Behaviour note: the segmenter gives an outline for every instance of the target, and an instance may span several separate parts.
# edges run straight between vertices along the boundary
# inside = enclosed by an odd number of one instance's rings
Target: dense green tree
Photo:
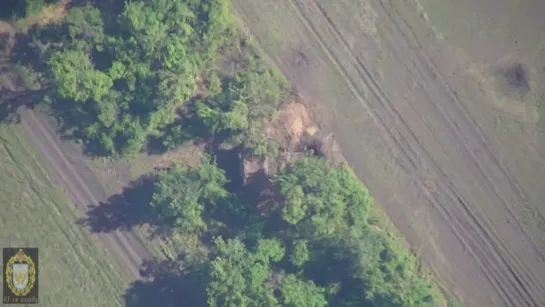
[[[326,306],[325,290],[316,285],[311,281],[305,281],[292,274],[285,274],[279,271],[275,271],[275,266],[284,258],[285,250],[280,241],[273,239],[260,239],[254,250],[248,250],[240,239],[226,240],[219,238],[215,242],[217,254],[210,264],[210,281],[207,289],[209,305],[213,307],[220,306],[235,307],[270,306],[309,307],[319,307]]]
[[[305,240],[294,240],[293,245],[292,252],[290,256],[290,260],[291,264],[297,267],[300,267],[310,260],[310,252],[308,248],[307,241]]]
[[[335,166],[328,166],[324,159],[309,157],[294,161],[283,171],[279,174],[276,180],[280,188],[280,193],[284,199],[282,214],[283,219],[290,224],[295,225],[297,230],[293,237],[290,261],[296,268],[305,265],[305,273],[318,279],[322,285],[327,285],[330,301],[333,305],[358,306],[436,306],[437,302],[432,294],[431,284],[419,275],[414,256],[396,245],[392,238],[385,233],[369,226],[367,218],[371,203],[371,199],[368,192],[345,165]]]
[[[278,175],[276,182],[285,201],[281,214],[286,223],[271,227],[254,225],[255,221],[244,214],[244,210],[233,210],[229,207],[234,203],[224,188],[226,181],[225,174],[206,157],[200,166],[192,168],[177,167],[159,176],[151,204],[152,213],[157,218],[157,222],[179,232],[198,234],[206,230],[214,221],[211,214],[219,208],[239,216],[236,223],[247,223],[242,228],[250,229],[256,233],[233,232],[225,228],[215,228],[213,234],[219,234],[204,261],[205,273],[203,279],[209,306],[275,306],[305,307],[310,306],[359,306],[366,307],[439,306],[439,296],[430,281],[421,276],[415,257],[407,251],[386,232],[369,224],[367,217],[371,200],[367,192],[345,165],[330,166],[323,159],[307,157],[293,161]],[[296,209],[287,210],[288,204]]]
[[[60,98],[65,99],[72,99],[75,103],[83,104],[91,99],[98,104],[104,101],[101,99],[108,94],[113,85],[113,81],[107,74],[95,69],[88,56],[81,50],[67,50],[54,53],[49,61],[49,65],[54,78],[57,82],[57,92]]]
[[[220,237],[214,241],[214,253],[207,263],[209,273],[206,283],[209,306],[328,306],[437,306],[437,301],[430,282],[420,276],[414,256],[404,250],[386,233],[370,226],[366,220],[371,200],[367,192],[346,166],[328,166],[324,159],[307,157],[293,161],[275,179],[285,200],[281,215],[288,225],[296,225],[288,231],[268,232],[263,228],[264,233],[258,233],[248,236],[257,242],[249,249],[239,237],[225,240]],[[222,188],[226,181],[224,173],[207,159],[198,168],[176,168],[162,175],[158,181],[152,203],[153,212],[160,220],[176,230],[186,232],[203,232],[213,219],[204,213],[212,212],[220,204],[225,210],[228,193]],[[244,222],[245,215],[241,215],[240,222]]]
[[[368,211],[371,203],[369,192],[361,186],[356,178],[346,166],[328,167],[323,159],[309,157],[298,160],[291,164],[276,178],[284,201],[282,211],[282,216],[285,221],[293,225],[299,225],[317,235],[327,235],[346,228],[350,225],[365,225]]]
[[[283,306],[290,307],[324,307],[328,305],[325,295],[325,289],[321,288],[311,281],[304,281],[291,274],[282,277],[280,284],[280,291],[283,302]]]
[[[215,240],[215,244],[218,254],[210,263],[210,281],[207,288],[209,306],[214,307],[248,307],[271,306],[279,306],[279,302],[274,295],[274,286],[272,278],[271,263],[279,261],[284,252],[283,248],[279,242],[273,241],[260,241],[257,249],[255,253],[249,252],[243,242],[238,239],[224,241],[221,237]]]
[[[269,117],[287,97],[289,87],[286,79],[276,71],[257,64],[252,60],[246,65],[246,69],[236,75],[219,94],[211,97],[204,101],[200,101],[197,105],[197,114],[209,131],[215,134],[229,134],[228,141],[236,145],[242,145],[249,154],[261,157],[274,156],[278,153],[278,145],[266,136],[263,119]]]
[[[220,205],[228,196],[228,192],[223,188],[227,181],[224,172],[211,162],[209,158],[205,158],[199,166],[192,168],[178,166],[160,175],[158,180],[155,185],[155,189],[151,205],[152,213],[160,225],[167,225],[180,232],[198,232],[206,229],[207,225],[203,218],[205,211],[210,211],[215,207]]]
[[[176,120],[176,110],[196,93],[198,76],[211,68],[218,54],[218,48],[222,45],[230,26],[228,15],[228,0],[209,0],[203,1],[154,0],[150,1],[128,1],[120,16],[112,16],[91,6],[75,7],[69,11],[67,19],[67,35],[63,40],[62,49],[54,50],[48,62],[49,69],[58,97],[64,101],[54,105],[70,130],[87,145],[93,144],[96,154],[119,156],[135,153],[142,149],[149,136],[161,134],[162,128]],[[76,114],[78,118],[92,118],[93,123],[89,120],[72,121]]]
[[[74,41],[79,40],[84,40],[90,44],[95,43],[101,43],[105,40],[104,27],[104,22],[101,11],[92,6],[89,5],[84,7],[75,7],[70,10],[67,15],[67,23],[69,37]]]
[[[433,294],[430,282],[420,276],[414,256],[409,253],[391,238],[384,233],[373,228],[358,229],[354,227],[347,231],[337,234],[322,241],[322,243],[312,254],[317,256],[313,260],[318,266],[319,271],[314,273],[321,282],[330,285],[339,284],[338,290],[330,296],[330,300],[333,305],[359,306],[437,306],[438,302]],[[319,272],[329,272],[324,274]]]

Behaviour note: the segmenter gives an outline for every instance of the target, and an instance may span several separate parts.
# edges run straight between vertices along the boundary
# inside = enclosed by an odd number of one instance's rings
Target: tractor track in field
[[[45,115],[33,110],[26,109],[21,111],[21,124],[29,136],[31,141],[42,153],[46,159],[46,165],[55,183],[61,186],[74,205],[86,211],[100,204],[100,200],[104,200],[107,196],[96,176],[86,168],[83,156],[77,156],[76,152],[68,152],[63,147],[62,143]],[[131,280],[141,279],[140,269],[144,260],[151,260],[153,257],[144,244],[135,234],[129,231],[117,230],[112,232],[95,234],[96,238],[111,252]]]
[[[299,26],[297,30],[306,34],[307,44],[321,50],[298,50],[312,63],[327,62],[328,70],[343,79],[352,99],[345,104],[359,104],[362,112],[368,113],[379,135],[380,143],[388,147],[396,161],[427,201],[425,210],[431,211],[438,238],[433,244],[446,260],[448,268],[441,267],[437,262],[438,255],[427,251],[422,256],[439,278],[447,280],[447,288],[455,289],[468,306],[545,306],[545,251],[538,246],[535,235],[528,226],[521,222],[520,206],[527,200],[526,193],[502,163],[502,158],[494,152],[499,145],[478,123],[477,116],[468,110],[462,100],[466,97],[467,84],[455,62],[438,42],[432,39],[423,43],[422,28],[414,29],[414,23],[406,20],[399,8],[409,4],[400,4],[393,1],[370,1],[377,16],[377,34],[359,33],[352,44],[345,38],[340,19],[334,20],[330,15],[332,10],[324,0],[283,0],[281,5],[292,10]],[[305,73],[294,72],[297,68],[286,65],[285,56],[269,49],[268,53],[299,88],[315,97],[321,97],[317,84],[302,79]],[[332,118],[334,131],[338,136],[342,151],[356,155],[357,147],[350,143],[349,130],[359,124],[355,115],[353,120],[346,118]],[[389,55],[391,66],[384,68],[384,78],[380,80],[355,44],[360,48],[379,48]],[[374,178],[356,167],[356,172],[370,186],[372,195],[379,184]],[[245,23],[259,40],[266,41],[265,31],[250,22]],[[395,225],[409,224],[403,214],[390,214]],[[388,214],[398,210],[400,204],[390,204],[379,197]],[[413,245],[422,244],[422,238],[412,237],[408,230],[406,239]],[[251,15],[250,10],[240,7],[238,11],[242,19]],[[418,205],[408,203],[404,209],[408,214],[418,209]],[[335,102],[334,114],[341,113],[340,102]],[[355,165],[353,158],[348,157],[349,164]],[[317,104],[328,104],[318,100]]]
[[[443,188],[442,193],[451,194],[451,202],[459,204],[459,208],[465,219],[461,219],[455,226],[451,221],[451,227],[456,230],[460,239],[467,246],[471,246],[473,254],[481,264],[483,269],[497,291],[510,306],[540,306],[544,301],[545,289],[538,279],[531,273],[530,269],[519,260],[496,234],[487,217],[478,212],[464,201],[463,196],[450,181],[448,177],[436,163],[430,162],[441,179],[447,186]],[[436,73],[437,67],[430,67],[420,54],[414,54],[418,61],[424,67],[419,67],[419,75],[424,76],[428,71],[428,77],[431,75],[443,84],[447,104],[443,104],[446,108],[430,99],[422,101],[429,102],[429,108],[436,108],[448,125],[444,130],[453,132],[459,144],[463,144],[468,163],[472,163],[487,187],[502,204],[512,221],[516,223],[516,227],[532,246],[537,255],[543,259],[544,256],[533,239],[519,222],[514,213],[508,198],[504,197],[496,185],[490,178],[502,179],[502,183],[509,189],[503,192],[510,192],[522,201],[523,195],[516,183],[506,171],[488,145],[482,130],[453,93],[449,90],[446,82]],[[383,5],[384,10],[382,16],[390,16],[390,21],[397,33],[403,33],[401,28],[394,20]],[[448,213],[448,207],[440,203],[436,195],[435,207],[439,210]],[[447,222],[451,217],[455,219],[459,216],[451,212],[444,215]],[[420,152],[430,161],[434,160],[429,156],[423,147]],[[472,231],[467,231],[468,224],[464,220],[471,221]],[[478,157],[475,152],[483,152],[486,156]],[[494,170],[497,175],[491,175],[486,169]],[[407,124],[400,128],[410,132]],[[484,161],[488,163],[485,167],[478,161]],[[410,43],[410,38],[404,35],[404,39]],[[471,135],[474,141],[466,141]],[[398,53],[398,58],[401,63],[401,58]],[[464,132],[462,127],[467,128]]]
[[[402,150],[409,169],[418,167],[420,159],[433,169],[438,180],[439,190],[432,194],[426,187],[420,184],[420,188],[424,190],[437,210],[442,214],[446,222],[457,235],[469,252],[477,261],[497,292],[508,306],[537,306],[543,302],[545,290],[539,282],[494,232],[485,216],[477,212],[463,200],[464,196],[449,179],[442,169],[424,147],[393,103],[382,90],[357,56],[351,54],[360,68],[361,78],[371,92],[373,103],[381,103],[397,125],[395,132],[389,135]],[[434,111],[446,125],[441,130],[450,134],[449,139],[457,142],[463,150],[464,160],[475,166],[476,176],[480,176],[494,195],[502,204],[513,220],[517,220],[508,203],[502,196],[490,178],[500,179],[507,184],[514,195],[521,195],[520,191],[500,164],[483,139],[482,132],[442,80],[440,84],[436,88],[442,91],[442,105],[430,98],[421,100],[421,103],[427,103],[426,107]],[[395,56],[399,63],[407,63],[409,50],[417,50],[418,47],[411,46],[411,41],[404,33],[382,4],[381,16],[388,16],[392,26],[391,33],[393,40],[398,39],[405,42],[411,48],[399,49],[395,42],[382,36],[383,41],[388,44],[387,48],[396,52]],[[415,52],[412,59],[413,69],[406,67],[423,80],[432,83],[432,79],[441,78],[436,67],[430,67],[420,54]],[[350,50],[347,43],[331,21],[322,7],[314,1],[310,1],[330,24],[338,39],[345,49]],[[489,169],[494,169],[498,174],[492,177],[484,169],[479,160],[488,162]],[[482,159],[477,158],[473,151],[485,152],[486,156]],[[527,234],[522,227],[518,225],[525,237],[536,246],[534,241]],[[379,123],[388,131],[387,125],[376,115]],[[439,194],[449,197],[448,201],[440,199]],[[425,125],[425,119],[417,119]],[[415,114],[419,113],[409,105]],[[456,204],[453,209],[449,204]],[[307,19],[304,23],[311,24]],[[318,38],[318,33],[312,30]],[[350,78],[346,77],[347,81],[351,82]],[[466,131],[461,131],[464,125]],[[466,141],[471,137],[471,142]],[[423,181],[417,180],[417,184]]]

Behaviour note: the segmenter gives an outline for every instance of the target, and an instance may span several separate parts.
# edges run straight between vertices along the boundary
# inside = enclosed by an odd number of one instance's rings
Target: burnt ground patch
[[[524,95],[531,91],[530,80],[530,75],[528,70],[524,64],[520,63],[513,63],[500,68],[496,72],[498,84],[501,92],[507,95]]]

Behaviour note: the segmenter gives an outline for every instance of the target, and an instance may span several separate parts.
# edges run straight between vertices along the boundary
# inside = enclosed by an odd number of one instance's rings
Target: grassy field
[[[98,244],[86,230],[75,225],[76,221],[81,215],[72,208],[42,167],[41,158],[26,140],[26,137],[19,126],[2,124],[0,128],[0,171],[2,183],[0,190],[2,209],[0,216],[0,243],[2,247],[16,246],[38,247],[40,260],[40,302],[42,306],[111,306],[122,305],[122,295],[127,286],[127,280],[117,272],[121,270],[109,261],[109,257],[103,249],[97,248]]]

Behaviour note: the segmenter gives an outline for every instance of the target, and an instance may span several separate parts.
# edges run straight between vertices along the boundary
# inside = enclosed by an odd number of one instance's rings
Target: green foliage
[[[272,115],[279,105],[288,95],[289,84],[283,76],[273,69],[263,66],[263,60],[255,59],[254,49],[250,49],[243,71],[237,73],[225,86],[221,92],[197,103],[197,115],[212,134],[225,134],[230,136],[227,141],[235,145],[242,145],[249,154],[260,157],[277,156],[279,146],[265,135],[264,119]]]
[[[232,140],[237,144],[242,144],[243,148],[251,155],[258,157],[270,157],[274,158],[278,156],[279,152],[279,145],[277,140],[269,138],[266,134],[266,124],[262,121],[256,120],[251,122],[249,128],[242,133],[232,136]]]
[[[82,143],[89,154],[116,157],[131,155],[143,150],[150,139],[157,140],[167,149],[173,149],[186,141],[207,135],[222,138],[236,146],[242,146],[249,153],[260,157],[275,156],[279,146],[265,136],[264,122],[277,108],[289,91],[288,82],[281,74],[267,66],[256,50],[235,27],[234,18],[229,14],[229,0],[136,0],[125,2],[120,11],[101,10],[89,4],[71,7],[67,14],[65,26],[51,33],[39,32],[39,43],[33,48],[47,64],[43,75],[50,79],[47,83],[53,85],[49,94],[51,108],[59,118],[63,131]],[[240,64],[241,68],[227,73],[224,67],[231,60]],[[192,123],[185,122],[179,113],[192,113]],[[28,0],[33,6],[48,0]],[[200,96],[195,108],[190,108]]]
[[[271,241],[260,241],[257,249],[255,253],[249,252],[241,241],[237,239],[225,241],[219,237],[215,242],[218,254],[215,259],[210,262],[210,281],[207,288],[208,300],[209,307],[240,307],[279,306],[278,302],[273,293],[274,289],[270,279],[272,278],[271,263],[279,260],[278,257],[283,257],[283,249],[279,242]],[[267,248],[275,248],[271,250],[267,250]]]
[[[293,242],[293,248],[292,252],[290,256],[290,260],[291,264],[297,267],[301,267],[302,266],[310,260],[310,252],[307,245],[307,241],[305,240],[297,240]]]
[[[260,239],[254,251],[249,251],[241,240],[235,239],[226,241],[219,237],[215,242],[217,253],[216,257],[210,263],[209,281],[207,289],[209,307],[219,306],[234,307],[245,306],[249,307],[270,306],[311,307],[327,306],[324,289],[316,285],[311,281],[305,281],[292,274],[286,274],[274,271],[274,267],[284,256],[285,250],[280,241],[272,239]]]
[[[166,225],[179,232],[198,232],[206,229],[207,225],[203,219],[203,215],[228,197],[228,192],[223,188],[227,181],[224,172],[213,164],[207,156],[201,165],[195,168],[190,168],[178,166],[171,170],[161,175],[156,183],[153,198],[151,204],[152,213],[159,224]]]
[[[438,301],[433,295],[432,285],[418,274],[416,259],[384,233],[370,228],[364,229],[352,229],[330,241],[329,248],[334,256],[333,263],[342,263],[342,272],[347,272],[350,276],[343,276],[342,285],[345,289],[364,289],[361,293],[351,291],[348,300],[360,304],[364,302],[371,306],[437,306]],[[335,298],[340,301],[347,301],[347,297],[339,296]]]
[[[281,281],[280,291],[284,302],[283,306],[292,307],[323,307],[327,306],[327,301],[325,297],[325,289],[318,286],[312,281],[304,281],[291,274],[290,274],[283,277]]]
[[[308,261],[303,255],[307,255],[307,242],[296,238],[290,260],[294,266],[321,264],[316,268],[322,271],[328,270],[342,272],[341,275],[334,274],[321,281],[331,289],[330,301],[337,305],[374,306],[436,306],[437,302],[432,295],[431,284],[419,275],[414,257],[399,247],[388,235],[368,225],[368,214],[372,201],[370,195],[347,166],[329,167],[323,159],[315,158],[302,158],[294,162],[281,172],[276,180],[284,200],[281,216],[285,221],[296,226],[299,235],[313,242]]]
[[[119,156],[131,154],[141,150],[149,136],[158,134],[161,129],[176,119],[176,110],[195,94],[198,75],[209,69],[215,59],[229,29],[228,0],[210,0],[202,1],[154,0],[127,2],[120,16],[112,16],[91,6],[71,8],[67,18],[67,35],[63,40],[63,48],[53,52],[48,62],[49,71],[55,85],[57,97],[63,101],[54,105],[65,119],[64,123],[86,144],[95,148],[95,154]],[[244,128],[235,110],[228,119],[237,127]],[[70,121],[75,117],[82,119],[77,121]]]
[[[237,223],[246,223],[245,228],[253,232],[248,236],[246,231],[234,233],[228,228],[221,228],[218,234],[231,237],[225,240],[221,237],[215,238],[212,256],[204,262],[208,272],[204,278],[209,306],[291,306],[295,307],[318,306],[437,306],[439,297],[432,284],[420,275],[415,257],[408,252],[387,233],[369,225],[368,214],[372,200],[368,193],[346,165],[330,166],[321,158],[307,157],[293,161],[279,174],[274,182],[283,198],[280,215],[285,222],[280,226],[274,223],[265,228],[255,224],[260,220],[251,219],[241,210],[231,210],[238,216]],[[210,215],[221,201],[223,210],[231,204],[227,199],[228,193],[222,188],[226,181],[222,172],[205,159],[201,166],[193,169],[177,168],[160,177],[152,203],[153,210],[159,219],[179,231],[197,233],[205,231],[214,221]]]
[[[105,73],[95,69],[89,58],[83,50],[67,50],[57,52],[53,54],[48,63],[51,69],[51,72],[57,83],[57,91],[59,96],[63,99],[71,99],[76,103],[82,104],[92,99],[98,104],[104,101],[101,99],[108,94],[113,84],[112,79]]]
[[[97,9],[91,6],[84,7],[75,7],[70,10],[67,15],[67,19],[68,33],[71,40],[75,41],[79,39],[86,41],[88,43],[101,43],[105,40],[104,27],[104,23],[102,13]]]
[[[26,0],[26,16],[29,16],[33,14],[39,13],[47,4],[45,0]]]
[[[288,166],[277,178],[281,193],[284,199],[284,205],[282,211],[282,216],[285,221],[308,230],[317,235],[328,235],[346,228],[351,225],[363,226],[372,200],[367,190],[361,186],[358,180],[346,166],[329,168],[323,159],[309,158],[303,158]]]

